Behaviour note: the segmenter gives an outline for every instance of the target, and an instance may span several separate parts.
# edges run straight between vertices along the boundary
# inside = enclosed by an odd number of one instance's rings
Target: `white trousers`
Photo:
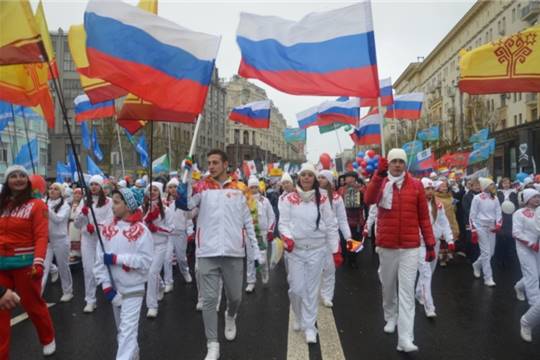
[[[516,287],[524,291],[530,306],[534,305],[540,301],[540,286],[539,282],[540,270],[540,254],[535,252],[527,246],[516,240],[516,249],[520,264],[522,274],[522,278],[516,285]]]
[[[318,296],[320,288],[322,273],[328,251],[326,245],[316,249],[302,249],[296,248],[290,253],[285,254],[288,266],[288,273],[287,278],[289,285],[289,299],[296,319],[303,330],[310,330],[317,331],[315,324],[317,319],[318,307]]]
[[[164,269],[164,281],[166,285],[171,285],[174,283],[173,272],[173,256],[175,253],[178,266],[180,273],[184,276],[189,274],[189,267],[186,254],[187,246],[187,235],[185,231],[180,234],[170,236],[167,244],[167,248]]]
[[[91,236],[87,236],[83,235],[81,241],[81,251],[83,270],[84,274],[85,294],[85,301],[90,304],[96,304],[96,281],[93,270],[96,258],[96,253],[98,240],[96,235]]]
[[[257,279],[256,277],[257,273],[257,270],[255,266],[255,261],[250,257],[246,257],[246,280],[248,284],[255,284]],[[269,276],[269,267],[268,254],[267,250],[260,250],[261,257],[265,257],[266,259],[265,263],[259,266],[262,276]]]
[[[432,295],[431,289],[432,277],[436,268],[437,264],[437,260],[439,252],[441,242],[437,241],[435,247],[436,257],[434,261],[430,262],[425,261],[426,252],[426,248],[422,246],[419,248],[418,269],[419,274],[416,289],[416,297],[422,300],[426,311],[435,311],[435,307]]]
[[[115,322],[117,327],[117,336],[118,348],[116,356],[116,360],[138,360],[139,356],[138,335],[139,321],[143,298],[142,296],[136,296],[123,299],[120,307],[112,305]]]
[[[162,268],[165,262],[166,253],[167,249],[167,242],[160,242],[158,243],[154,242],[154,246],[153,257],[151,265],[149,270],[147,286],[146,299],[146,305],[148,309],[158,309],[158,295],[160,291],[163,286],[162,280],[160,274]]]
[[[73,286],[72,277],[69,265],[69,259],[70,245],[68,237],[66,236],[60,238],[50,237],[47,249],[46,258],[44,264],[44,274],[42,280],[42,294],[44,291],[45,287],[52,263],[54,257],[56,261],[63,292],[63,294],[73,294]]]
[[[397,249],[379,248],[380,269],[380,278],[382,285],[383,308],[385,321],[390,321],[397,322],[398,334],[398,339],[399,343],[410,341],[414,342],[415,292],[415,281],[418,268],[419,248],[407,249]]]
[[[480,254],[477,260],[473,264],[474,268],[481,269],[483,273],[484,281],[488,281],[493,279],[492,269],[491,264],[491,259],[494,253],[495,249],[496,238],[496,234],[490,231],[489,228],[483,227],[477,228],[478,240],[480,250]]]
[[[525,325],[531,328],[533,328],[539,325],[540,323],[540,302],[537,302],[536,304],[530,307],[528,311],[524,314],[521,320],[524,324]]]
[[[327,248],[327,253],[325,257],[325,261],[323,269],[320,292],[321,296],[324,300],[332,301],[334,296],[335,284],[335,273],[336,269],[332,252]]]

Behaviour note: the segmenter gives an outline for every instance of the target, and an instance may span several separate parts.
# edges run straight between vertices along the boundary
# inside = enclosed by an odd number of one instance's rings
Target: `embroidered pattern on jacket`
[[[129,242],[135,241],[141,237],[144,232],[144,228],[143,227],[140,223],[137,223],[132,225],[128,228],[124,230],[123,231],[123,235],[127,238]]]

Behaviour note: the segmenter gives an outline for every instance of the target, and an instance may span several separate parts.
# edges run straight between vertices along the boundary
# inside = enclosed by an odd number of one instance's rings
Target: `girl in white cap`
[[[147,318],[156,318],[158,314],[158,300],[162,300],[164,288],[161,279],[160,272],[164,265],[165,261],[169,237],[173,229],[170,210],[162,203],[162,190],[163,184],[159,182],[153,182],[146,189],[143,207],[144,219],[146,225],[152,234],[154,247],[153,258],[149,273],[146,298],[146,304],[148,309]]]
[[[338,225],[338,227],[344,239],[351,239],[351,233],[347,218],[345,207],[342,197],[334,190],[334,177],[331,171],[327,170],[322,170],[319,174],[318,179],[321,189],[323,189],[327,192],[333,214],[336,218]],[[332,250],[329,246],[323,270],[321,288],[320,292],[322,300],[324,306],[329,307],[333,307],[333,301],[335,285],[335,265]]]
[[[176,208],[175,201],[177,189],[179,182],[177,178],[172,178],[167,184],[167,196],[165,203],[168,207],[170,211],[172,219],[171,219],[173,228],[169,238],[164,269],[165,294],[172,291],[174,286],[173,269],[173,254],[176,254],[176,258],[179,270],[183,277],[186,283],[191,283],[192,279],[186,254],[188,239],[193,239],[194,235],[194,229],[191,212],[187,212]]]
[[[95,226],[90,207],[93,209],[99,229],[113,218],[111,199],[107,198],[103,190],[103,177],[99,175],[93,175],[89,181],[89,185],[90,199],[86,199],[79,204],[80,209],[74,223],[76,227],[82,230],[81,239],[81,254],[83,267],[85,288],[85,298],[86,304],[83,311],[86,313],[92,313],[96,307],[96,281],[93,271],[96,258],[96,249],[98,245],[98,241],[97,230]]]
[[[317,342],[317,330],[315,326],[318,309],[318,297],[322,273],[329,247],[338,267],[343,261],[339,248],[339,236],[336,218],[332,211],[326,191],[320,189],[315,168],[312,164],[305,163],[300,170],[296,191],[286,195],[280,208],[280,217],[279,228],[284,244],[288,269],[289,296],[294,316],[294,331],[303,330],[308,344]]]
[[[424,188],[426,197],[428,204],[429,213],[434,235],[436,240],[435,251],[437,256],[440,248],[440,241],[441,237],[448,239],[453,239],[453,234],[447,217],[445,211],[444,206],[434,195],[434,185],[431,179],[424,177],[421,181]],[[423,305],[427,318],[436,318],[435,307],[432,296],[431,287],[432,277],[436,267],[437,261],[426,262],[426,247],[422,240],[419,253],[419,276],[416,288],[416,299]],[[453,244],[453,240],[447,244]]]
[[[42,281],[42,293],[43,293],[53,258],[55,258],[59,273],[63,292],[60,302],[69,302],[73,297],[73,293],[72,278],[69,264],[70,242],[68,236],[68,223],[70,212],[69,204],[65,201],[64,196],[65,187],[58,183],[53,183],[49,188],[48,195],[46,201],[49,211],[49,240],[44,267],[44,275]]]
[[[477,260],[473,263],[473,272],[475,278],[480,278],[482,272],[484,277],[484,284],[492,288],[496,285],[493,279],[491,264],[491,258],[494,254],[496,233],[502,228],[502,214],[500,205],[496,195],[496,188],[494,182],[488,178],[480,178],[479,181],[482,192],[474,197],[471,205],[470,214],[470,223],[473,243],[478,242],[480,250],[480,255]]]
[[[516,242],[516,249],[521,268],[522,278],[515,286],[516,292],[526,296],[530,306],[540,301],[540,293],[539,280],[540,272],[539,239],[540,233],[536,229],[534,215],[535,210],[540,204],[540,193],[533,189],[525,189],[518,195],[519,201],[525,205],[513,214],[513,223],[512,234]]]

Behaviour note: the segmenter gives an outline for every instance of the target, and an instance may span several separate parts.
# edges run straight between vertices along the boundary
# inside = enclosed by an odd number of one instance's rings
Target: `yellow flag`
[[[139,0],[138,7],[141,9],[146,11],[157,15],[158,11],[158,0]]]
[[[35,17],[36,22],[38,26],[50,66],[50,71],[49,75],[50,79],[58,78],[59,76],[56,60],[56,57],[50,36],[49,31],[46,20],[42,1],[40,1],[36,10]]]
[[[2,0],[0,3],[0,65],[20,64],[29,63],[36,63],[44,61],[41,50],[42,40],[30,4],[28,0],[6,1]]]
[[[462,50],[460,54],[460,79],[459,86],[461,91],[471,94],[484,94],[514,92],[540,92],[540,25],[523,31],[468,51]]]

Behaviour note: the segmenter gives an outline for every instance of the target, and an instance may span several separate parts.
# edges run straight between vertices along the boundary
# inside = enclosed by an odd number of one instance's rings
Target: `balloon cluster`
[[[364,175],[368,175],[373,173],[378,167],[380,156],[373,150],[368,150],[366,151],[358,151],[356,158],[356,162],[353,162],[353,168],[356,170],[360,169],[361,173]]]

